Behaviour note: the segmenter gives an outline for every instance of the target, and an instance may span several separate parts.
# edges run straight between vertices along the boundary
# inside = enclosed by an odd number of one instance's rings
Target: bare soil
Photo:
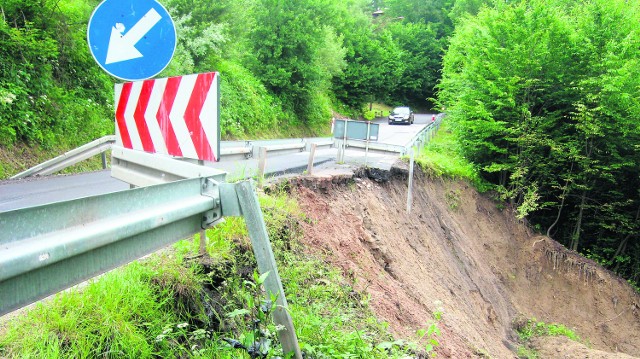
[[[405,164],[399,163],[387,173],[360,170],[357,174],[319,175],[289,179],[294,194],[310,221],[305,227],[305,243],[309,251],[323,256],[350,278],[356,289],[369,294],[371,306],[381,320],[388,322],[391,330],[400,338],[415,339],[416,330],[427,327],[436,312],[443,312],[439,327],[442,332],[437,350],[438,358],[471,358],[475,357],[514,358],[520,345],[513,323],[524,318],[532,318],[549,323],[560,323],[574,330],[587,345],[556,337],[539,338],[530,342],[541,358],[619,358],[640,357],[640,296],[624,281],[590,260],[566,249],[551,239],[531,232],[524,223],[519,222],[508,208],[501,210],[492,201],[463,182],[429,178],[418,170],[415,175],[413,198],[410,215],[406,213],[408,172]]]

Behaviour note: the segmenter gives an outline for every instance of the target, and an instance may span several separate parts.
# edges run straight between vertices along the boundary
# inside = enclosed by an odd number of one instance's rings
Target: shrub
[[[363,115],[364,119],[368,121],[370,121],[374,119],[375,117],[375,112],[373,111],[365,111]]]

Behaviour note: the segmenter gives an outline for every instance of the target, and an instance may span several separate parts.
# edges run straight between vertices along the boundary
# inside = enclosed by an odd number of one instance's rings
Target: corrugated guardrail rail
[[[299,138],[297,139],[261,140],[251,141],[221,141],[221,161],[230,161],[245,158],[258,157],[261,148],[265,148],[268,152],[282,155],[293,152],[309,151],[312,144],[314,143],[318,146],[333,146],[333,138]],[[106,168],[106,160],[104,157],[104,153],[112,148],[115,143],[115,136],[105,136],[50,160],[15,175],[10,179],[16,179],[34,176],[46,175],[51,174],[101,153],[103,156],[103,167]]]
[[[318,137],[314,138],[280,139],[274,140],[224,141],[220,142],[221,161],[228,161],[258,157],[261,149],[280,155],[296,152],[309,151],[312,144],[319,146],[332,147],[336,143],[332,137]],[[104,153],[112,148],[115,143],[115,136],[105,136],[55,158],[33,167],[10,178],[15,179],[26,177],[51,174],[98,154],[103,154],[103,165],[106,169],[106,160]],[[432,132],[438,128],[445,114],[439,114],[435,122],[426,126],[406,145],[395,145],[351,139],[347,140],[346,146],[350,147],[397,153],[401,155],[407,154],[409,149],[419,143],[425,143]]]
[[[115,141],[115,136],[112,135],[103,137],[54,158],[15,175],[10,179],[17,179],[31,176],[46,175],[51,174],[101,153],[103,154],[103,167],[106,168],[106,159],[104,156],[104,152],[110,150]]]
[[[278,333],[285,353],[302,358],[275,261],[257,196],[251,183],[246,181],[234,184],[224,183],[226,173],[211,168],[183,162],[169,157],[130,150],[114,145],[113,150],[118,162],[117,166],[132,179],[131,184],[148,186],[118,192],[4,212],[0,213],[0,316],[104,272],[151,253],[176,241],[190,236],[216,224],[223,216],[244,216],[260,273],[269,273],[264,283],[268,298],[274,294],[277,304],[273,321],[282,328]],[[138,170],[139,175],[130,175]]]

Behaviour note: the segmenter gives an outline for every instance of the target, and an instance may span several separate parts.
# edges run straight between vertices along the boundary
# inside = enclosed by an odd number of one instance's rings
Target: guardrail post
[[[106,154],[107,153],[103,152],[101,153],[102,167],[104,169],[108,168],[107,167],[107,163]]]
[[[369,143],[370,133],[371,123],[369,120],[367,123],[367,132],[365,148],[365,164],[364,162],[365,168],[367,165],[368,157]]]
[[[317,146],[317,144],[316,143],[312,143],[311,145],[309,159],[308,163],[307,172],[309,175],[313,175],[314,159]]]
[[[412,191],[413,183],[414,161],[414,154],[413,147],[409,148],[410,155],[409,176],[408,187],[407,204],[406,209],[406,213],[410,215],[412,203],[413,198]]]
[[[347,137],[348,131],[348,126],[349,120],[345,119],[343,142],[342,147],[343,145],[343,150],[341,154],[341,163],[344,163],[345,153],[347,144],[348,136]]]
[[[199,233],[200,237],[199,246],[199,255],[203,255],[205,254],[207,250],[206,248],[207,242],[206,229],[203,228]],[[203,166],[204,166],[204,161],[202,160],[198,160],[198,165]]]
[[[265,147],[260,147],[259,150],[258,174],[259,178],[259,182],[261,185],[264,180],[266,167],[267,155],[267,148]]]
[[[271,246],[269,241],[268,234],[257,196],[250,182],[245,181],[236,184],[236,190],[241,210],[245,220],[258,266],[259,272],[262,274],[269,273],[264,282],[264,286],[269,298],[270,294],[276,295],[276,308],[273,313],[274,318],[274,322],[282,328],[278,333],[279,338],[282,345],[285,356],[293,354],[296,359],[302,359],[301,351],[298,344],[297,337],[293,324],[292,319],[288,311],[288,306]]]

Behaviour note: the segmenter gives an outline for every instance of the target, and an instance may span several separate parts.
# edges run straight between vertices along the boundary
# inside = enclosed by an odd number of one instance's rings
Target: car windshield
[[[407,107],[396,107],[398,108],[393,108],[395,109],[391,112],[394,114],[402,115],[411,113],[410,112],[410,109]]]

